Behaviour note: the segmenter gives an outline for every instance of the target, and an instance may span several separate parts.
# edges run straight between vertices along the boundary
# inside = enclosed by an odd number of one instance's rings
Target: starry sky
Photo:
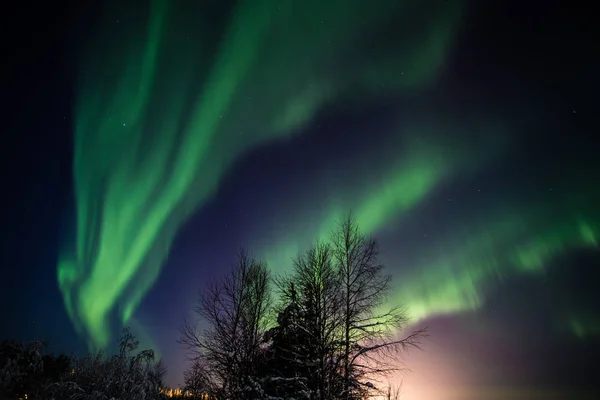
[[[599,59],[592,18],[574,4],[461,1],[457,0],[199,1],[150,0],[67,4],[10,8],[2,37],[9,60],[2,84],[5,99],[3,132],[2,261],[0,336],[26,339],[45,337],[56,352],[110,347],[122,326],[130,326],[146,345],[157,348],[168,364],[170,385],[181,383],[185,361],[175,339],[203,284],[227,270],[241,246],[266,260],[275,274],[290,270],[290,259],[333,228],[336,218],[351,209],[363,230],[380,241],[382,260],[395,279],[390,301],[403,303],[415,327],[428,325],[430,334],[421,351],[406,356],[405,399],[548,398],[590,388],[599,369],[591,360],[600,354],[600,295],[596,292],[600,259],[600,162],[595,113]]]

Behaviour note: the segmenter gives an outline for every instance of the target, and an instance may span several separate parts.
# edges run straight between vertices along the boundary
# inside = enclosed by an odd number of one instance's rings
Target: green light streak
[[[388,265],[395,276],[396,288],[390,300],[404,305],[411,319],[415,322],[438,315],[477,311],[485,304],[487,291],[510,278],[532,274],[542,277],[554,260],[574,250],[583,249],[598,249],[598,238],[600,234],[600,216],[596,209],[600,194],[594,185],[573,181],[560,197],[553,191],[553,197],[533,200],[520,205],[511,205],[499,200],[483,206],[485,213],[475,210],[468,212],[447,232],[435,232],[416,246],[408,247],[400,241],[395,248],[383,248],[383,257],[400,264]],[[363,177],[369,184],[361,182],[359,190],[352,193],[335,193],[334,197],[348,199],[346,203],[332,205],[329,210],[321,214],[322,222],[313,223],[313,229],[296,230],[295,236],[286,238],[266,251],[268,263],[280,271],[286,270],[298,250],[310,245],[310,237],[327,237],[341,213],[351,209],[364,232],[375,235],[384,230],[422,232],[422,228],[411,226],[406,217],[414,212],[428,213],[428,208],[414,209],[436,194],[437,190],[453,182],[468,179],[469,173],[484,170],[487,162],[502,155],[496,144],[477,148],[463,144],[450,147],[444,145],[443,136],[426,129],[420,132],[430,141],[402,147],[398,154],[399,163],[387,169],[388,173],[380,180]],[[596,331],[597,324],[583,324],[592,320],[579,318],[576,322],[568,322],[578,336]],[[448,125],[448,135],[454,130]]]
[[[582,318],[577,316],[573,316],[568,319],[568,326],[571,331],[576,337],[581,339],[585,338],[589,336],[595,336],[600,335],[600,320],[596,317],[586,317]]]
[[[482,284],[501,283],[505,278],[523,274],[543,274],[550,262],[557,257],[571,250],[581,248],[598,247],[588,239],[588,231],[582,231],[579,220],[571,216],[566,216],[550,224],[537,226],[534,218],[527,214],[509,216],[498,213],[503,216],[486,227],[480,227],[473,233],[460,232],[455,234],[459,241],[429,250],[438,255],[436,259],[416,261],[412,268],[423,272],[403,278],[402,282],[397,288],[397,295],[394,300],[406,304],[412,319],[416,321],[435,315],[477,310],[484,304],[485,294],[482,290]],[[596,234],[600,231],[600,220],[591,221],[585,226]],[[449,251],[444,248],[454,249]]]
[[[376,172],[372,178],[367,176],[354,186],[358,189],[351,193],[335,188],[327,203],[329,208],[320,215],[315,225],[314,231],[291,231],[293,236],[283,239],[279,238],[276,246],[268,245],[262,247],[270,266],[276,273],[288,270],[292,260],[300,250],[311,244],[315,237],[326,238],[336,226],[336,221],[350,210],[364,233],[373,234],[384,228],[401,224],[403,216],[432,195],[443,185],[450,183],[459,176],[464,177],[498,158],[504,149],[500,139],[492,145],[495,147],[475,145],[468,140],[458,139],[456,133],[465,127],[452,121],[441,120],[436,124],[426,122],[404,128],[396,127],[397,135],[393,136],[392,143],[388,145],[399,150],[385,168],[385,172],[380,176]],[[498,127],[490,128],[489,120],[484,134],[502,137],[502,133]],[[307,221],[316,221],[312,215],[301,221],[304,227]],[[469,124],[470,128],[479,131],[483,129],[475,124]]]
[[[104,28],[83,64],[76,107],[74,173],[77,225],[76,252],[62,254],[57,274],[67,311],[79,332],[88,339],[89,347],[104,347],[110,341],[110,322],[116,317],[124,324],[129,322],[145,294],[155,282],[179,226],[215,192],[223,175],[245,152],[264,143],[296,134],[322,107],[354,89],[375,94],[391,88],[415,90],[434,81],[454,36],[460,13],[456,3],[434,8],[421,1],[390,2],[381,8],[359,0],[306,1],[239,1],[213,55],[207,38],[187,37],[208,32],[200,22],[207,17],[171,8],[168,0],[155,0],[146,22],[123,21],[117,30],[114,21],[115,12],[107,12]],[[419,14],[423,20],[418,33],[406,30],[404,37],[409,49],[401,59],[386,52],[366,57],[367,50],[381,42],[392,15],[403,15],[407,21]],[[420,185],[423,193],[439,178],[424,166],[400,180]],[[392,190],[380,207],[408,207],[422,196],[417,193],[413,199],[403,199]],[[177,28],[192,27],[190,33]]]

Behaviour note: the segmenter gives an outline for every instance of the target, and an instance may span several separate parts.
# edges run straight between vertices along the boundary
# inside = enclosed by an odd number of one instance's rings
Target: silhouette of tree
[[[138,350],[139,343],[127,328],[119,342],[119,354],[109,357],[102,351],[79,358],[74,356],[60,355],[56,357],[50,354],[44,354],[44,344],[38,341],[26,344],[5,341],[0,346],[0,395],[10,398],[24,398],[26,393],[28,399],[59,400],[86,400],[90,399],[135,400],[139,399],[152,400],[161,398],[160,391],[166,370],[162,362],[154,363],[154,350]]]
[[[3,341],[0,345],[0,394],[9,398],[23,397],[25,393],[36,396],[43,391],[44,384],[43,379],[43,356],[44,344],[40,341],[35,341],[28,343],[23,343],[12,341]]]
[[[51,382],[56,382],[62,379],[71,372],[71,366],[72,362],[71,357],[64,354],[59,354],[61,355],[55,357],[55,356],[50,354],[42,356],[43,370],[44,380]]]
[[[242,252],[234,269],[220,281],[214,282],[202,293],[194,310],[200,320],[206,325],[206,329],[199,329],[197,324],[184,323],[179,341],[189,352],[189,357],[203,367],[210,394],[220,398],[251,400],[262,396],[262,390],[257,380],[257,372],[263,352],[261,348],[267,328],[267,312],[270,306],[270,278],[266,264],[258,261]]]
[[[242,253],[232,271],[220,281],[214,282],[201,294],[195,312],[204,324],[203,329],[185,322],[181,330],[180,342],[188,351],[193,364],[186,374],[186,387],[193,393],[208,393],[218,398],[254,400],[262,399],[297,400],[360,400],[377,395],[394,399],[399,393],[381,385],[383,378],[399,369],[400,355],[410,347],[417,347],[425,330],[418,330],[405,337],[396,337],[408,321],[401,306],[387,307],[387,295],[390,289],[390,277],[378,261],[378,244],[363,235],[351,215],[346,215],[327,242],[318,242],[310,249],[296,258],[291,273],[276,280],[279,298],[278,305],[272,306],[269,287],[270,278],[266,265]],[[270,311],[276,311],[277,318],[269,324]]]
[[[196,398],[200,398],[211,391],[210,376],[204,365],[197,359],[190,367],[189,369],[184,372],[184,391]]]
[[[397,386],[389,385],[385,397],[386,400],[400,400],[402,391],[401,390],[401,386]]]
[[[90,400],[94,399],[133,400],[152,400],[162,398],[160,392],[163,385],[162,381],[166,370],[161,361],[155,363],[155,353],[152,349],[138,350],[139,343],[128,329],[124,329],[123,334],[119,341],[119,353],[110,357],[103,351],[93,354],[89,354],[81,358],[73,358],[72,362],[73,372],[69,379],[56,385],[55,398]]]
[[[386,308],[387,295],[390,289],[391,276],[384,273],[384,266],[378,262],[378,245],[376,241],[368,238],[362,233],[352,215],[348,214],[338,222],[338,228],[330,235],[335,268],[339,274],[342,318],[342,350],[343,398],[347,400],[363,398],[374,392],[382,392],[377,387],[377,379],[398,369],[399,355],[410,347],[418,347],[419,341],[424,334],[424,330],[416,331],[403,338],[397,338],[397,333],[401,331],[408,321],[407,317],[400,305]]]
[[[331,399],[336,390],[336,382],[339,382],[338,361],[336,354],[337,333],[340,321],[339,314],[340,309],[337,277],[332,265],[331,250],[327,243],[317,243],[314,247],[296,258],[292,275],[279,280],[278,284],[281,300],[288,306],[279,315],[277,327],[272,345],[279,362],[285,365],[283,369],[289,379],[296,377],[296,385],[302,386],[303,392],[311,399]]]

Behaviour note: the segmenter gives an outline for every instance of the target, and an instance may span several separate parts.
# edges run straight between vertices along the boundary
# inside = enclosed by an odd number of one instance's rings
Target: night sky
[[[3,12],[2,150],[0,337],[48,339],[54,352],[111,347],[123,325],[131,327],[144,344],[158,349],[169,367],[168,384],[181,384],[185,358],[175,341],[184,318],[189,316],[200,287],[229,268],[241,246],[266,259],[275,274],[289,270],[292,258],[318,237],[326,236],[340,215],[351,210],[364,231],[380,241],[382,260],[395,279],[390,301],[403,303],[416,327],[427,325],[430,333],[421,350],[406,357],[405,399],[551,398],[549,393],[567,393],[592,388],[599,375],[600,337],[600,144],[597,119],[600,46],[593,40],[595,20],[583,4],[554,2],[426,0],[172,1],[155,0],[86,4],[17,2]]]

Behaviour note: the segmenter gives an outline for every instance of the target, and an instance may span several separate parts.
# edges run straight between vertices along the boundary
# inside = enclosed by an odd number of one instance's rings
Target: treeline
[[[74,356],[45,354],[45,344],[39,341],[24,343],[5,341],[0,344],[0,400],[140,400],[156,400],[165,398],[161,391],[166,370],[161,361],[156,362],[153,350],[138,350],[139,343],[126,328],[119,342],[119,353],[112,356],[103,351],[81,357]]]
[[[338,222],[338,227],[326,241],[319,242],[295,259],[292,272],[288,275],[272,277],[266,264],[242,252],[235,267],[220,280],[212,283],[202,291],[194,311],[199,319],[193,323],[184,323],[179,341],[189,352],[191,366],[185,374],[186,390],[199,398],[207,393],[211,398],[237,400],[358,400],[376,396],[395,397],[384,379],[399,369],[399,356],[408,348],[417,346],[424,331],[417,331],[405,337],[397,337],[408,320],[400,305],[388,307],[390,277],[378,261],[378,243],[362,234],[353,217],[349,215]]]
[[[318,242],[294,260],[292,271],[288,275],[272,276],[266,264],[242,252],[236,264],[228,274],[204,288],[194,309],[197,321],[183,323],[179,343],[189,351],[190,367],[184,374],[186,398],[230,400],[361,400],[376,396],[397,399],[399,390],[388,387],[384,379],[398,370],[403,351],[417,346],[424,333],[421,329],[403,337],[398,336],[408,321],[400,305],[389,306],[390,277],[378,260],[378,243],[362,234],[353,217],[347,215],[327,240]],[[165,368],[161,362],[156,362],[153,350],[138,350],[139,343],[126,328],[119,342],[119,354],[110,356],[104,351],[82,357],[44,355],[44,345],[40,341],[27,344],[6,341],[0,344],[0,400],[16,399],[39,400],[153,400],[167,398],[162,391]]]

